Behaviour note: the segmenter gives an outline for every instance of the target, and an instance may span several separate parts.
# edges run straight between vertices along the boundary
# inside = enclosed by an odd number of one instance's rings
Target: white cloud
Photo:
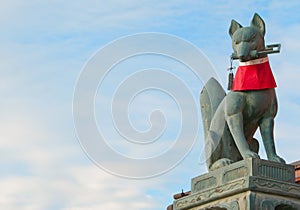
[[[0,206],[4,209],[29,209],[33,210],[37,209],[78,209],[82,210],[89,209],[99,209],[112,208],[117,210],[124,208],[124,205],[131,209],[155,209],[158,205],[152,198],[145,194],[144,189],[147,185],[140,186],[132,180],[123,180],[100,171],[94,166],[81,166],[72,167],[68,166],[64,168],[49,168],[49,170],[59,170],[58,174],[63,174],[66,176],[61,176],[47,177],[46,170],[44,176],[19,176],[1,179],[0,183],[3,188],[0,194]]]
[[[53,1],[49,2],[43,1],[32,1],[24,3],[17,1],[13,1],[4,4],[1,8],[1,18],[5,27],[12,29],[12,32],[6,30],[4,34],[19,38],[23,37],[29,40],[36,41],[41,40],[52,42],[61,39],[67,39],[87,33],[96,33],[99,38],[105,36],[108,30],[126,30],[147,25],[147,27],[156,26],[162,26],[166,24],[165,20],[186,12],[180,1],[173,1],[171,7],[169,3],[158,1],[153,2],[145,1],[138,1],[132,0],[124,2],[118,1],[111,1],[107,2],[90,0],[88,1]],[[14,32],[23,33],[18,35]]]

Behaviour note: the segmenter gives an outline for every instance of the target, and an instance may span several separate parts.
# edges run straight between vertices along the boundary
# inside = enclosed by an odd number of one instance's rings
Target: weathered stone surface
[[[274,210],[276,206],[280,209],[300,209],[300,185],[295,184],[295,177],[294,166],[258,159],[249,158],[245,160],[237,162],[214,171],[194,178],[192,179],[191,188],[191,195],[178,199],[174,201],[174,210],[182,210],[186,209],[190,210],[219,209],[226,209],[230,210],[234,209],[247,210],[261,209]]]

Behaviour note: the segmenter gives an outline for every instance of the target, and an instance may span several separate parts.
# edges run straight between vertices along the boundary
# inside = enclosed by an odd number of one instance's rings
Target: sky
[[[157,1],[136,0],[120,1],[81,1],[77,0],[69,1],[26,1],[10,0],[1,3],[0,22],[1,29],[0,38],[0,91],[2,99],[0,105],[0,187],[0,208],[12,210],[85,210],[108,209],[154,210],[163,209],[173,202],[172,194],[190,190],[191,179],[207,172],[203,157],[204,144],[199,102],[199,95],[205,81],[204,72],[212,68],[211,75],[216,75],[221,84],[226,87],[227,69],[229,65],[229,57],[232,52],[230,37],[227,32],[232,18],[247,27],[256,11],[266,22],[266,44],[281,43],[282,47],[280,54],[269,55],[272,70],[276,79],[279,109],[275,122],[275,138],[277,151],[289,164],[299,159],[300,113],[300,79],[299,68],[300,2],[295,0],[285,1],[211,1]],[[190,50],[197,48],[198,62],[202,63],[196,73],[179,60],[159,53],[128,56],[116,63],[105,75],[105,79],[99,84],[102,65],[131,48],[150,48],[160,46],[159,50],[172,49],[171,53],[185,60],[197,64]],[[126,38],[150,32],[155,34],[154,40],[162,34],[168,39],[159,39],[160,43],[149,43],[127,42]],[[98,147],[97,137],[88,132],[95,124],[109,147]],[[75,98],[80,91],[87,97],[92,98],[91,105],[94,110],[87,107],[86,98]],[[96,117],[93,125],[82,121],[89,113]],[[88,74],[88,81],[84,75],[94,63],[99,71]],[[260,142],[260,157],[267,158],[258,132],[257,137]],[[114,45],[114,52],[101,57],[103,50]],[[91,93],[85,90],[93,84],[97,85]],[[87,135],[85,139],[79,136],[82,129]],[[81,79],[86,79],[83,88],[80,84]],[[130,163],[132,159],[138,160],[136,165]],[[211,65],[202,66],[207,60]],[[172,39],[179,41],[172,45]],[[137,91],[132,96],[130,90]],[[149,88],[143,87],[149,83]]]

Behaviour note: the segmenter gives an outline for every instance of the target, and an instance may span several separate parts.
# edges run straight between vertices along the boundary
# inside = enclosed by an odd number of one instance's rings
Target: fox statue
[[[207,167],[211,171],[221,167],[246,158],[259,158],[258,152],[259,148],[259,142],[253,137],[257,129],[259,128],[268,160],[282,163],[286,162],[276,154],[273,131],[274,127],[274,121],[277,111],[277,102],[275,90],[276,85],[269,63],[267,54],[257,53],[265,50],[265,45],[264,36],[266,31],[264,22],[260,16],[255,13],[249,27],[244,27],[234,20],[231,21],[229,32],[232,39],[232,46],[234,51],[233,56],[240,60],[240,64],[237,70],[231,91],[227,95],[219,83],[213,77],[206,83],[200,95],[200,103],[204,130]]]

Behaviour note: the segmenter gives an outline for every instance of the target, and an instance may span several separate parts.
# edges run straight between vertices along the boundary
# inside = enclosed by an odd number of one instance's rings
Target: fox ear
[[[229,30],[229,33],[231,37],[232,37],[232,36],[237,29],[242,28],[242,25],[237,22],[234,20],[232,20],[231,23]]]
[[[265,28],[265,24],[262,18],[256,13],[255,13],[251,22],[251,26],[257,27],[261,32],[264,37],[266,31]]]

